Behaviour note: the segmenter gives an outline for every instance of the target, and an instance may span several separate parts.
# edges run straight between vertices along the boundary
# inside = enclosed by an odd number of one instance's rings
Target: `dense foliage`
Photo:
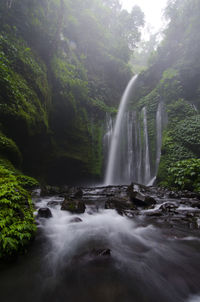
[[[193,191],[200,192],[200,159],[187,159],[189,160],[185,160],[177,162],[174,166],[168,169],[168,177],[166,180],[167,185],[168,185],[172,188],[176,188],[182,190],[188,190]]]
[[[2,165],[0,165],[0,210],[0,258],[10,256],[15,254],[18,252],[23,251],[35,233],[36,227],[33,216],[33,209],[31,200],[27,188],[31,189],[38,185],[37,181],[29,177],[25,176],[6,168]]]
[[[150,155],[152,171],[151,172],[152,178],[155,174],[156,150],[156,113],[159,103],[162,103],[163,110],[162,115],[162,133],[163,131],[161,158],[157,178],[157,182],[166,186],[174,186],[180,189],[182,187],[178,183],[183,182],[182,188],[190,187],[191,190],[197,190],[199,179],[196,173],[191,180],[187,170],[182,170],[184,180],[178,178],[175,180],[170,173],[171,169],[176,168],[177,162],[184,165],[190,162],[196,162],[197,167],[199,163],[198,159],[200,155],[199,125],[200,125],[199,113],[200,105],[200,61],[199,57],[200,43],[199,35],[200,19],[200,2],[195,0],[174,0],[169,2],[165,12],[169,22],[164,39],[150,60],[148,69],[140,74],[137,85],[136,94],[132,102],[132,107],[139,112],[145,105],[147,108],[148,116],[148,132],[150,143]],[[176,186],[171,183],[176,181]],[[193,187],[191,181],[195,183]],[[187,180],[190,185],[187,186]]]

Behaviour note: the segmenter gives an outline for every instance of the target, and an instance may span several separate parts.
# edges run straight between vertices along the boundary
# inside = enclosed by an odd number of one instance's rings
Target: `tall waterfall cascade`
[[[106,113],[105,128],[105,133],[103,138],[103,142],[104,158],[108,159],[106,158],[108,158],[108,153],[110,148],[112,137],[113,132],[113,128],[114,122],[110,114],[108,113]],[[105,165],[107,165],[107,162],[105,162]]]
[[[131,92],[132,92],[137,77],[135,75],[129,83],[125,91],[120,104],[118,114],[115,120],[107,114],[106,119],[106,128],[104,138],[104,148],[107,160],[106,167],[105,185],[118,184],[127,184],[134,182],[146,185],[153,185],[158,171],[161,156],[162,138],[162,132],[165,121],[164,106],[162,102],[159,102],[157,108],[154,119],[155,131],[155,139],[154,143],[155,147],[155,153],[151,155],[150,142],[148,131],[148,108],[144,106],[140,112],[132,111],[126,111]]]
[[[119,150],[121,149],[122,137],[122,130],[121,123],[122,125],[124,115],[132,89],[136,81],[137,77],[137,75],[130,80],[130,81],[127,86],[121,99],[121,100],[116,120],[112,137],[110,149],[108,159],[108,165],[107,165],[105,182],[108,186],[110,184],[114,184],[120,180],[118,171],[119,173],[119,168],[117,164],[120,158],[120,154]]]

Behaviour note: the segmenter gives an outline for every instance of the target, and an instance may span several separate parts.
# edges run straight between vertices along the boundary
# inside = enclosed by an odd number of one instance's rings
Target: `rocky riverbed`
[[[88,187],[46,187],[34,192],[35,208],[35,214],[37,218],[38,232],[35,242],[27,255],[22,257],[15,263],[4,268],[0,274],[1,302],[63,302],[67,301],[74,302],[186,302],[198,302],[200,298],[200,204],[199,195],[189,192],[174,192],[154,187],[146,187],[134,184],[128,186]]]
[[[174,192],[163,188],[153,187],[148,187],[137,184],[132,184],[128,186],[117,186],[87,187],[83,188],[79,187],[71,187],[65,186],[60,188],[47,186],[43,189],[41,194],[51,196],[56,194],[61,198],[60,201],[53,200],[48,203],[46,209],[47,213],[47,217],[50,217],[49,210],[52,207],[60,205],[60,209],[68,211],[74,214],[84,213],[86,210],[86,206],[91,212],[96,212],[101,209],[111,209],[116,210],[118,214],[126,216],[130,218],[142,217],[154,224],[164,224],[170,228],[182,227],[194,230],[198,230],[200,227],[200,194],[187,191]]]

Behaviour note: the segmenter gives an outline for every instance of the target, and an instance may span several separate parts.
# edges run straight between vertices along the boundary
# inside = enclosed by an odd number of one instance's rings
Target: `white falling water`
[[[156,179],[157,174],[159,166],[161,156],[162,140],[162,116],[163,106],[161,102],[158,105],[157,111],[156,114],[156,153],[155,170],[155,174],[153,178],[152,178],[148,184],[148,186],[149,186],[153,185]]]
[[[108,153],[110,148],[111,142],[113,131],[113,120],[110,114],[108,113],[106,113],[105,126],[105,133],[103,139],[104,158],[107,159],[108,157]]]
[[[156,116],[156,134],[157,140],[156,157],[156,175],[157,173],[160,161],[161,156],[162,140],[162,103],[159,103],[158,106]]]
[[[150,165],[149,148],[148,134],[147,119],[146,107],[145,106],[142,110],[143,114],[144,132],[144,184],[148,184],[151,178]]]
[[[119,142],[120,144],[121,126],[121,125],[126,108],[130,95],[130,93],[136,81],[137,77],[138,76],[134,76],[130,81],[127,86],[121,100],[115,124],[112,138],[111,145],[109,152],[108,163],[106,171],[105,184],[107,185],[114,184],[115,182],[115,167],[117,164],[117,152],[120,147]]]
[[[134,157],[133,150],[133,123],[131,123],[132,119],[133,112],[127,112],[127,133],[128,137],[127,159],[128,159],[127,164],[128,162],[127,169],[127,175],[128,179],[130,179],[132,178],[133,164],[133,155]]]
[[[140,125],[139,122],[136,129],[135,127],[135,135],[137,143],[136,145],[137,155],[138,160],[137,161],[137,179],[136,179],[138,183],[142,183],[142,154],[141,137],[141,132]]]

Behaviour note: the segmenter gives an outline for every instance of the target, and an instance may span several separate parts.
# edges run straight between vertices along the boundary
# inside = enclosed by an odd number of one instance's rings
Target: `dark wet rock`
[[[159,217],[163,215],[163,214],[161,210],[159,209],[157,210],[144,213],[148,216],[157,217]]]
[[[150,196],[147,196],[141,193],[137,192],[133,192],[132,196],[131,197],[131,201],[132,201],[134,205],[141,207],[150,207],[155,204],[156,204],[156,202],[154,198]]]
[[[176,199],[181,198],[181,196],[178,192],[170,191],[168,195],[169,198],[173,198]]]
[[[41,196],[46,196],[57,195],[61,193],[61,191],[59,187],[55,186],[52,186],[48,185],[43,187],[42,186],[41,192]]]
[[[74,194],[74,198],[77,199],[81,199],[83,195],[83,192],[79,187],[76,192]]]
[[[164,203],[166,204],[162,204],[160,208],[160,210],[162,210],[164,212],[174,212],[178,207],[178,205],[173,203]]]
[[[200,200],[200,194],[198,193],[192,192],[185,190],[178,193],[182,196],[180,197],[186,198],[190,198]]]
[[[47,218],[53,217],[52,216],[52,214],[49,208],[40,208],[38,211],[38,217]]]
[[[166,195],[170,198],[178,199],[181,198],[190,198],[200,200],[200,194],[198,193],[193,192],[185,190],[181,191],[171,191],[165,190],[165,195]]]
[[[77,223],[82,222],[82,219],[78,217],[75,217],[71,219],[70,222],[71,223]]]
[[[65,192],[63,192],[63,196],[67,199],[67,198],[80,199],[83,197],[83,190],[81,188],[77,187],[75,187],[69,186]]]
[[[33,198],[38,197],[36,198],[40,197],[41,193],[41,189],[39,188],[35,189],[31,192],[31,195]]]
[[[195,217],[195,213],[194,213],[188,212],[190,213],[186,213],[186,217],[190,218],[194,218]]]
[[[60,205],[60,202],[58,201],[49,201],[47,204],[47,206],[54,207]]]
[[[91,251],[91,255],[100,257],[105,256],[111,256],[111,250],[109,249],[96,249],[98,250],[94,249]]]
[[[156,204],[156,202],[154,198],[148,195],[144,194],[138,191],[142,189],[143,189],[143,192],[146,192],[148,189],[146,187],[137,185],[137,191],[134,191],[134,186],[132,183],[131,185],[127,187],[127,194],[134,205],[140,207],[149,207],[155,204]]]
[[[200,202],[197,200],[190,200],[189,203],[191,207],[200,209]]]
[[[79,200],[73,199],[65,199],[62,203],[61,210],[70,211],[68,212],[74,213],[78,213],[78,214],[86,212],[85,211],[85,207],[86,209],[84,202]]]
[[[126,210],[135,210],[135,208],[133,204],[132,204],[128,198],[122,197],[112,197],[108,199],[105,204],[105,209],[116,209],[119,214],[124,214],[122,213]]]
[[[135,210],[134,211],[132,210],[125,210],[123,211],[123,215],[124,215],[129,218],[131,219],[135,217],[137,215],[139,215],[139,212]]]

